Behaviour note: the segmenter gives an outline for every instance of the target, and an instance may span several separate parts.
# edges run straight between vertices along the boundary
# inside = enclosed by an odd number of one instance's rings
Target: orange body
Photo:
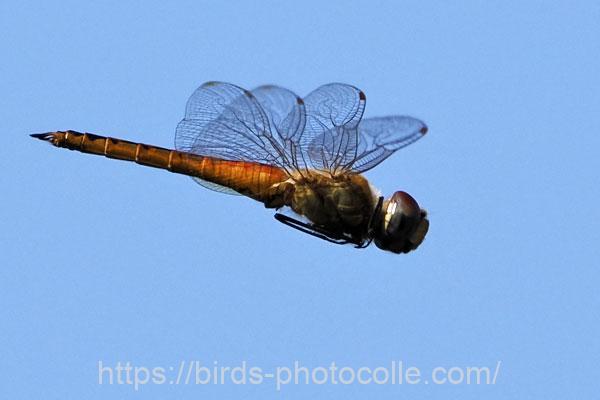
[[[60,131],[42,134],[32,135],[37,138],[49,141],[55,146],[92,154],[101,155],[111,158],[135,162],[141,165],[164,169],[172,172],[200,178],[206,181],[230,188],[239,193],[264,203],[269,200],[268,188],[289,178],[283,169],[273,166],[259,163],[242,161],[231,161],[202,156],[154,146],[86,133],[81,133],[73,131]]]

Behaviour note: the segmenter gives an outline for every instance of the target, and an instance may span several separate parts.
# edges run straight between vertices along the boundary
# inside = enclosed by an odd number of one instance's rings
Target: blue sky
[[[589,398],[598,393],[599,315],[598,153],[600,122],[600,7],[597,2],[387,2],[198,2],[138,2],[4,2],[0,7],[1,45],[2,175],[0,299],[2,398],[287,398],[291,399],[416,398],[444,399]],[[187,178],[136,165],[52,148],[28,137],[28,133],[73,129],[170,147],[187,98],[199,84],[218,79],[250,88],[266,83],[280,84],[302,95],[331,80],[355,84],[367,94],[366,116],[405,114],[423,119],[431,127],[428,135],[366,174],[386,195],[400,189],[410,193],[430,212],[431,229],[418,251],[401,256],[328,244],[280,225],[258,202],[205,190]],[[374,368],[398,359],[427,375],[434,367],[501,366],[495,385],[287,385],[278,393],[272,385],[144,385],[136,392],[131,385],[98,384],[98,362],[108,365],[129,361],[133,366],[168,368],[190,360],[235,367],[243,362],[269,370],[299,362],[308,368],[331,365]]]

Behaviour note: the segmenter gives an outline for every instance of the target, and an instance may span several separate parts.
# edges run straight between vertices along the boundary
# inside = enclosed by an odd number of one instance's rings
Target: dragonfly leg
[[[356,243],[356,248],[366,248],[372,243],[374,236],[373,234],[375,229],[375,222],[379,215],[381,211],[383,204],[384,199],[383,196],[379,196],[377,204],[370,218],[368,225],[368,233],[367,235],[368,239],[360,243]]]
[[[312,224],[301,221],[280,213],[276,213],[274,216],[276,220],[282,223],[300,231],[330,242],[338,244],[343,244],[352,243],[357,245],[359,244],[344,235],[331,232]]]
[[[369,236],[372,237],[372,234],[375,229],[375,222],[379,215],[382,209],[384,199],[383,196],[380,196],[377,203],[375,208],[371,216],[369,221],[368,228]]]

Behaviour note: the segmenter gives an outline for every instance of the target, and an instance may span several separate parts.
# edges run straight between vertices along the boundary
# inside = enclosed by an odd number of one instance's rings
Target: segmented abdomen
[[[163,169],[172,172],[200,178],[207,181],[231,188],[237,192],[262,202],[266,201],[267,191],[272,185],[285,181],[288,177],[287,173],[280,168],[273,166],[254,162],[225,160],[202,156],[134,142],[91,134],[72,131],[59,131],[47,133],[30,135],[39,139],[48,141],[56,146],[91,154],[101,155],[111,158],[135,162],[142,165]]]

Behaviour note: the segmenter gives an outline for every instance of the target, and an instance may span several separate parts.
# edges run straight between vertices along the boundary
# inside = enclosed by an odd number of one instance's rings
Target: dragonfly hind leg
[[[332,232],[310,223],[304,222],[280,213],[276,213],[274,216],[276,220],[282,223],[300,231],[335,244],[346,244],[350,243],[358,246],[363,245],[355,240],[346,235]]]

